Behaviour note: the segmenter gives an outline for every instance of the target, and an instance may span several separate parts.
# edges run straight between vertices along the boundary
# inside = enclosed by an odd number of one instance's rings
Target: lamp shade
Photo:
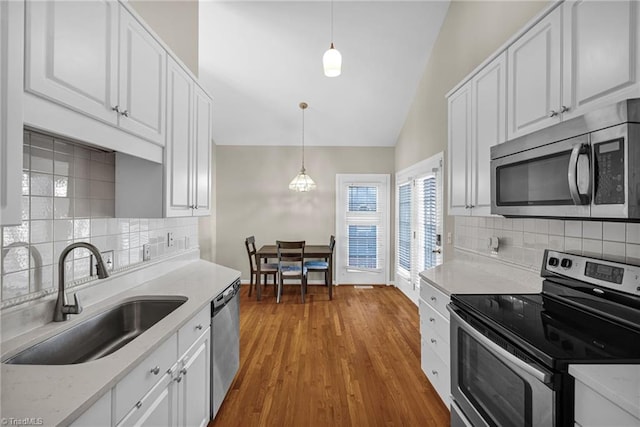
[[[310,176],[306,174],[304,167],[300,170],[298,175],[295,176],[289,185],[289,189],[294,191],[301,192],[305,192],[313,190],[317,187],[315,183]]]
[[[342,57],[339,51],[335,48],[332,42],[330,48],[324,53],[323,58],[323,62],[324,72],[325,76],[330,77],[335,77],[340,75],[341,71]]]

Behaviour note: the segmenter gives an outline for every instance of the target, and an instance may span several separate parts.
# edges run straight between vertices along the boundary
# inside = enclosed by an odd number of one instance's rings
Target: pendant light
[[[309,175],[307,175],[305,170],[304,163],[304,110],[308,107],[308,103],[302,102],[298,105],[302,111],[302,164],[300,172],[293,178],[289,185],[289,189],[294,191],[301,192],[307,192],[312,190],[316,188],[316,184]]]
[[[341,71],[342,57],[339,51],[334,47],[333,38],[333,0],[331,0],[331,41],[330,48],[324,53],[323,58],[323,62],[324,72],[325,76],[330,77],[335,77],[340,75]]]

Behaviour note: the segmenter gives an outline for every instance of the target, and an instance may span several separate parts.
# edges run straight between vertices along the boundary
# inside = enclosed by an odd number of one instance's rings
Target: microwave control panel
[[[595,188],[594,201],[596,205],[625,204],[625,196],[624,145],[625,141],[623,137],[613,140],[597,143],[593,145],[594,150],[594,172]]]

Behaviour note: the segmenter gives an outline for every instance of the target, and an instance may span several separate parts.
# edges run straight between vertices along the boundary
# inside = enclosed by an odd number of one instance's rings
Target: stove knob
[[[572,262],[571,260],[567,258],[563,258],[561,262],[561,267],[565,268],[566,269],[570,268],[572,264]]]
[[[550,257],[548,261],[548,264],[553,267],[554,267],[558,266],[559,262],[559,259],[555,257]]]

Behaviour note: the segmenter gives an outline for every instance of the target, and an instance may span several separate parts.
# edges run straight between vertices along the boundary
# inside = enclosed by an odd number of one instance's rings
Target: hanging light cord
[[[330,36],[331,44],[332,49],[333,47],[333,32],[334,30],[333,25],[334,27],[333,18],[334,14],[333,11],[333,0],[331,0],[330,6],[331,14],[331,38]]]
[[[302,107],[301,105],[302,109],[302,169],[303,173],[305,169],[304,166],[304,111],[306,107]]]

